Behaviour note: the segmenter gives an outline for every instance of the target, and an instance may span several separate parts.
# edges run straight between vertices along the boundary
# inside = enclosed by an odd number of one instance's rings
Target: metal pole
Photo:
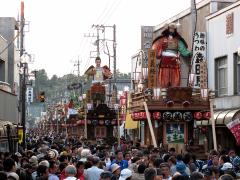
[[[26,74],[25,76],[26,72],[26,65],[28,64],[24,63],[23,66],[23,72],[22,79],[23,77],[22,86],[22,117],[21,117],[23,129],[23,145],[22,143],[24,150],[25,148],[25,137],[26,137],[25,135],[26,129],[25,125],[26,121],[25,123],[26,119],[25,120],[26,116],[26,103],[25,105],[26,97]]]
[[[85,124],[84,129],[85,137],[87,140],[87,104],[85,104],[85,119],[84,126]]]
[[[99,27],[97,27],[97,55],[99,58],[100,54],[99,41]]]
[[[215,124],[214,113],[213,109],[214,103],[214,99],[212,98],[209,99],[210,103],[210,108],[211,116],[212,128],[212,132],[213,140],[214,150],[217,150],[217,144],[216,133]]]
[[[120,128],[119,115],[119,109],[117,109],[117,116],[118,130],[118,147],[120,147]]]
[[[143,102],[145,110],[147,117],[149,127],[152,139],[152,140],[154,147],[158,147],[157,146],[155,135],[153,129],[152,123],[150,117],[148,109],[146,102]]]

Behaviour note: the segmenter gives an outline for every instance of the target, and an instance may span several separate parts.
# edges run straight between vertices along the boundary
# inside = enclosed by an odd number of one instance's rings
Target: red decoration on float
[[[200,112],[195,112],[194,115],[194,119],[199,120],[202,118],[202,113]]]
[[[203,114],[203,118],[206,119],[208,119],[208,121],[211,117],[211,113],[209,112],[204,112]]]
[[[153,118],[157,120],[161,119],[161,113],[159,112],[153,112]]]

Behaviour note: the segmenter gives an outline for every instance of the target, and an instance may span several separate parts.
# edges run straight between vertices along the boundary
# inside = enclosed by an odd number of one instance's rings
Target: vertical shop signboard
[[[206,60],[206,33],[204,32],[196,32],[195,34],[193,48],[193,68],[192,70],[195,75],[194,82],[194,87],[196,88],[200,88],[201,76],[200,64],[204,61]]]
[[[156,51],[151,49],[149,49],[148,54],[148,88],[152,88],[156,87],[157,83],[156,74],[157,74],[156,67]]]

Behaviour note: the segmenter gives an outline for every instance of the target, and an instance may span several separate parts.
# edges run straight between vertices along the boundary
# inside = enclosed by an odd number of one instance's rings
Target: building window
[[[234,94],[236,95],[240,95],[240,55],[239,57],[237,53],[235,53],[233,57],[234,57]]]
[[[216,75],[215,84],[216,95],[218,96],[222,96],[227,95],[227,56],[223,56],[225,57],[222,57],[215,59],[215,65],[216,63],[215,71]]]

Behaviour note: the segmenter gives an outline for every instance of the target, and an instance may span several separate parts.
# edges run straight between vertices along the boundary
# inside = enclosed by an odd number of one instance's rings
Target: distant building
[[[7,63],[8,63],[7,68],[8,75],[7,76],[6,82],[10,84],[11,89],[14,90],[14,87],[16,86],[16,82],[18,85],[19,79],[17,79],[19,73],[20,72],[16,70],[16,64],[17,66],[16,59],[16,49],[14,41],[16,38],[14,37],[18,34],[16,32],[18,29],[18,24],[14,17],[0,17],[0,35],[6,40],[8,48],[7,49],[8,58]],[[6,72],[6,69],[5,70]]]

